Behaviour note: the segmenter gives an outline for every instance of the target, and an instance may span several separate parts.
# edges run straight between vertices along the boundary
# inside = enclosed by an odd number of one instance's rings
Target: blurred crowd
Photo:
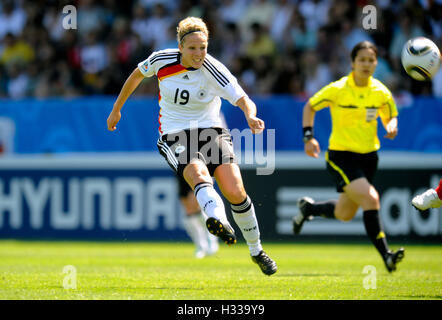
[[[252,95],[288,94],[304,100],[324,85],[349,73],[351,69],[349,56],[352,47],[359,41],[371,39],[379,48],[378,66],[375,77],[384,82],[396,95],[407,94],[442,96],[442,71],[430,82],[416,82],[406,75],[400,63],[401,50],[407,39],[418,36],[426,36],[442,47],[442,0],[436,0],[236,0],[79,0],[75,1],[35,0],[2,0],[0,4],[0,98],[49,97],[72,97],[86,95],[117,95],[125,80],[139,62],[145,59],[155,50],[177,47],[176,28],[178,21],[187,16],[199,16],[207,22],[210,32],[209,53],[224,63],[238,79],[248,93]],[[375,28],[366,30],[362,23],[367,14],[362,8],[372,4],[376,9]],[[135,94],[157,95],[157,81],[146,78]],[[63,23],[67,17],[62,8],[72,4],[76,10],[76,19],[67,21],[76,24],[76,29],[65,29]]]

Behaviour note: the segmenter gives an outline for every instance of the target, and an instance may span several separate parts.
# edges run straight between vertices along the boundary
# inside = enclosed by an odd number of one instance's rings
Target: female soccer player
[[[304,222],[318,216],[345,221],[350,221],[355,215],[360,206],[363,210],[363,218],[366,231],[369,237],[381,255],[388,271],[395,271],[397,263],[404,257],[404,249],[393,252],[389,249],[379,216],[380,203],[378,193],[372,183],[377,167],[378,159],[377,150],[381,147],[377,134],[377,118],[380,117],[386,130],[385,138],[394,139],[398,132],[397,111],[395,103],[391,93],[381,82],[372,77],[377,64],[377,49],[374,44],[364,41],[355,46],[351,53],[351,61],[352,71],[349,75],[327,85],[310,98],[303,109],[303,138],[305,145],[305,153],[309,156],[317,158],[320,152],[319,142],[314,138],[313,129],[315,112],[329,106],[332,120],[332,131],[329,140],[328,150],[325,154],[327,169],[337,186],[337,191],[341,194],[338,200],[331,200],[319,203],[315,203],[312,198],[305,197],[298,200],[299,214],[293,218],[293,229],[295,234],[299,233]]]
[[[160,153],[176,173],[184,178],[194,191],[197,200],[202,210],[208,217],[206,224],[208,230],[228,244],[236,243],[236,236],[227,219],[223,201],[213,187],[212,175],[216,180],[222,193],[229,202],[234,220],[239,227],[249,247],[253,262],[258,264],[264,274],[271,275],[277,271],[276,263],[264,252],[261,244],[258,224],[252,202],[245,190],[239,167],[235,161],[230,133],[221,127],[220,109],[222,97],[242,110],[252,132],[256,134],[264,131],[264,121],[256,117],[256,106],[239,85],[236,79],[225,66],[207,53],[208,41],[208,30],[206,25],[200,18],[188,17],[179,22],[177,30],[178,49],[167,49],[152,53],[145,61],[141,61],[126,81],[107,120],[108,129],[113,131],[121,117],[121,109],[127,99],[145,77],[157,76],[160,90],[159,99],[160,110],[158,119],[160,137],[157,144]]]

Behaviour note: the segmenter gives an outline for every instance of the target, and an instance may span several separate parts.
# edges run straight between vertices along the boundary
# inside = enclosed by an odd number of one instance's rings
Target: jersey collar
[[[363,87],[357,86],[354,81],[354,75],[353,71],[349,74],[348,79],[348,83],[350,87],[357,88],[364,88],[371,87],[372,82],[373,78],[371,75],[368,80],[367,86]]]

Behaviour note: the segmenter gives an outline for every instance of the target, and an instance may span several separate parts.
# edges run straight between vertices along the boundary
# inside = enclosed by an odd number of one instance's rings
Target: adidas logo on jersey
[[[188,75],[185,75],[181,78],[184,79],[189,80],[189,79]]]

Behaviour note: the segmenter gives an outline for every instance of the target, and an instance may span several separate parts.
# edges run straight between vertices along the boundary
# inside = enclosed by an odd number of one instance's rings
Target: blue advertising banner
[[[51,157],[0,157],[0,238],[99,240],[188,240],[182,222],[184,214],[179,202],[176,178],[164,160],[156,153],[141,154],[103,155]],[[296,202],[299,197],[309,196],[317,200],[337,199],[339,195],[326,172],[324,159],[311,159],[300,153],[275,153],[275,167],[263,172],[257,164],[241,164],[244,183],[248,194],[253,201],[260,226],[262,240],[295,241],[292,231],[292,219],[298,210]],[[380,157],[379,170],[373,182],[381,197],[381,216],[388,236],[428,238],[442,238],[442,208],[420,213],[412,207],[410,202],[413,196],[437,185],[442,176],[442,156],[438,154],[382,153]],[[361,210],[352,221],[345,223],[335,220],[318,218],[306,225],[301,235],[296,238],[308,236],[365,236]],[[241,234],[230,215],[229,204],[225,203],[226,213],[237,233]]]
[[[117,130],[111,133],[107,129],[106,120],[114,102],[115,97],[87,97],[89,98],[4,101],[0,104],[0,154],[4,151],[17,154],[28,154],[76,152],[141,152],[156,151],[156,141],[158,137],[158,118],[159,108],[157,98],[133,97],[125,105]],[[378,132],[381,142],[382,150],[401,151],[442,152],[442,99],[417,97],[406,103],[401,103],[399,113],[399,134],[394,141],[383,138],[385,131],[380,123]],[[266,123],[266,132],[272,129],[275,133],[275,150],[280,151],[303,151],[301,121],[304,101],[295,100],[292,96],[271,96],[269,97],[254,97],[258,110],[258,114]],[[317,112],[315,123],[315,136],[324,150],[327,146],[331,127],[329,109]],[[247,128],[247,123],[241,110],[224,101],[222,107],[229,128],[240,130]]]
[[[102,159],[93,163],[85,158],[81,161],[69,159],[58,161],[39,160],[16,161],[10,165],[3,163],[0,167],[0,237],[85,239],[113,239],[117,240],[134,239],[181,239],[186,237],[182,224],[183,213],[178,201],[177,184],[176,179],[169,167],[154,165],[149,167],[143,164],[142,160],[135,166],[129,160],[124,163]]]

